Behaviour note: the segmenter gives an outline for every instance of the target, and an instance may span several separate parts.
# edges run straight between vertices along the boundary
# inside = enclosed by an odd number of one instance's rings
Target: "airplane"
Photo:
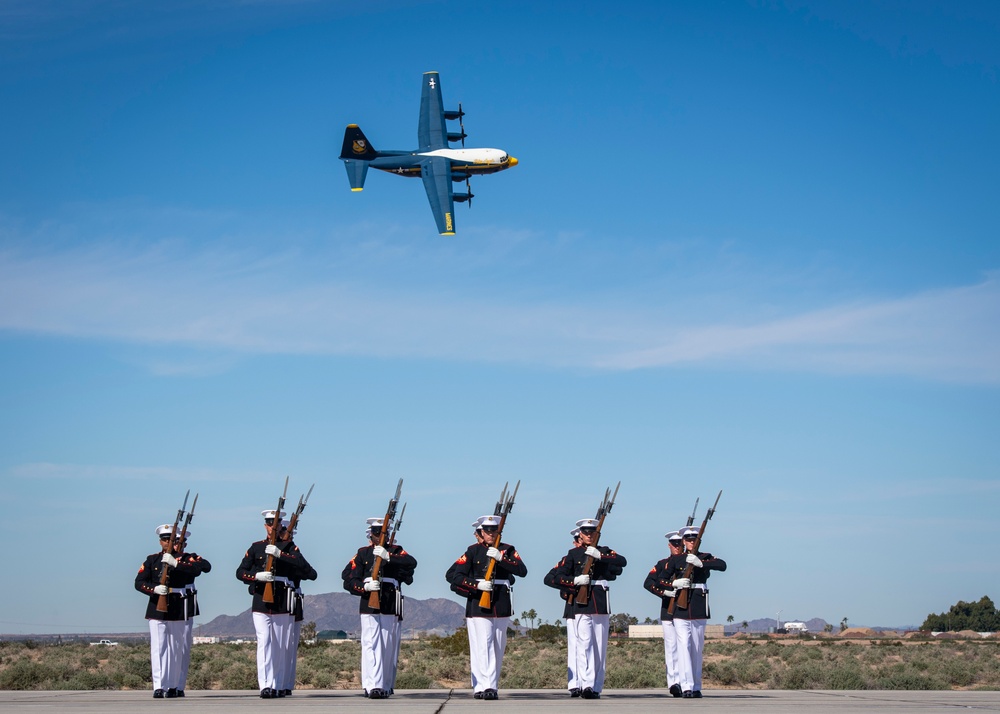
[[[349,124],[346,129],[340,159],[344,161],[352,192],[362,191],[369,166],[398,176],[421,177],[440,235],[455,235],[454,202],[467,202],[471,205],[472,194],[469,180],[472,175],[495,173],[517,165],[519,161],[501,149],[483,148],[479,149],[465,148],[464,114],[460,104],[458,110],[443,110],[439,72],[425,72],[423,82],[418,129],[419,149],[412,151],[376,151],[357,124]],[[447,131],[446,120],[460,121],[460,132]],[[466,182],[466,193],[453,192],[452,182]],[[451,148],[449,142],[462,142],[462,148]]]

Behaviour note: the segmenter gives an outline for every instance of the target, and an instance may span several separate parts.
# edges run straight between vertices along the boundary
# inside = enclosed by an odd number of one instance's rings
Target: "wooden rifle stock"
[[[722,493],[721,489],[712,508],[708,510],[699,530],[698,535],[693,547],[690,552],[696,554],[700,547],[707,524],[713,516]],[[668,606],[668,613],[672,615],[676,606],[687,610],[689,597],[689,588],[683,588],[677,593]],[[689,563],[685,568],[681,577],[690,579],[694,569],[694,565]]]
[[[283,493],[279,499],[277,508],[272,523],[271,533],[268,539],[269,545],[276,545],[281,528],[281,513],[284,506],[289,478],[287,475]],[[272,580],[265,582],[264,591],[262,596],[263,602],[270,604],[274,604],[274,589]],[[275,567],[275,559],[273,555],[268,555],[265,566],[265,570],[273,574]]]
[[[514,504],[514,499],[519,488],[520,481],[518,481],[512,494],[504,504],[498,529],[494,538],[494,544],[492,547],[499,549],[501,542],[502,535],[506,520]],[[480,597],[479,606],[483,609],[490,609],[492,604],[492,595],[491,591],[483,591]],[[484,577],[485,580],[492,582],[494,578],[494,574],[495,566],[497,561],[490,558]],[[506,489],[506,483],[503,491],[501,495],[502,500]]]
[[[390,499],[385,516],[383,519],[378,545],[384,549],[387,542],[388,532],[390,530],[392,521],[395,516],[395,510],[400,496],[403,479],[400,479],[398,483],[394,498]],[[373,609],[380,609],[381,590],[372,590],[369,595],[369,607]],[[379,575],[382,563],[382,559],[377,556],[374,560],[371,578],[372,581],[380,581]]]
[[[168,550],[164,551],[172,556],[176,540],[178,526],[184,514],[190,491],[188,489],[182,507],[178,512],[172,527]],[[164,613],[168,611],[168,595],[159,595],[157,603],[156,610]],[[166,586],[169,579],[169,567],[165,563],[161,563],[160,584]]]
[[[620,484],[620,480],[614,493],[608,501],[610,489],[606,489],[606,493],[598,514],[598,524],[592,544],[595,548],[598,545],[604,521],[613,506]],[[579,586],[575,594],[574,602],[583,605],[587,605],[589,598],[589,586],[585,584]],[[588,555],[585,560],[581,575],[582,574],[590,575],[593,567],[593,558]]]

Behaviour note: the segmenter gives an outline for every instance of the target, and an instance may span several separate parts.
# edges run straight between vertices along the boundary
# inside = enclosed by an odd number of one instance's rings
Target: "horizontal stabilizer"
[[[368,161],[348,159],[344,160],[352,192],[353,191],[361,191],[364,186],[365,180],[369,165]]]

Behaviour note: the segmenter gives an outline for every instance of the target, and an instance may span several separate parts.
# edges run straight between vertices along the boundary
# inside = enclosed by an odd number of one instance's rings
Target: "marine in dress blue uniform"
[[[359,612],[361,620],[361,677],[366,696],[374,699],[387,698],[393,693],[400,641],[403,596],[401,589],[402,584],[412,584],[417,561],[400,545],[394,544],[383,547],[378,545],[384,525],[381,518],[370,518],[367,522],[368,545],[361,547],[342,572],[344,589],[359,597]],[[378,581],[371,579],[376,557],[382,558]],[[368,601],[372,592],[378,592],[379,607],[372,608]]]
[[[198,576],[211,570],[211,564],[195,553],[184,553],[186,543],[176,538],[173,553],[168,553],[173,524],[165,524],[156,528],[162,551],[148,556],[140,567],[135,579],[135,589],[149,597],[145,616],[149,624],[152,678],[155,698],[183,697],[185,688],[193,638],[193,617],[199,614],[194,581]],[[157,605],[161,594],[167,595],[167,612],[158,612]],[[161,585],[161,574],[164,567],[170,568],[166,585]]]
[[[479,519],[477,543],[468,547],[448,570],[445,576],[453,591],[467,598],[466,617],[470,647],[470,665],[474,695],[476,699],[495,700],[499,697],[498,689],[508,629],[512,613],[511,593],[516,577],[526,577],[527,569],[515,547],[508,543],[494,544],[501,518],[490,515]],[[491,593],[490,608],[480,608],[480,599],[484,591]],[[493,581],[486,581],[485,576],[490,560],[495,561]]]

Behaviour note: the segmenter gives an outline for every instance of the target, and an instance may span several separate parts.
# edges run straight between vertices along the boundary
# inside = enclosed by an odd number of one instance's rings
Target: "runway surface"
[[[453,714],[489,711],[556,714],[586,710],[625,712],[677,711],[695,709],[704,714],[723,712],[786,712],[790,714],[858,714],[871,711],[936,713],[979,712],[1000,712],[1000,692],[934,691],[707,690],[703,699],[674,699],[664,689],[606,690],[600,700],[571,699],[564,690],[501,690],[499,700],[494,702],[473,700],[471,690],[417,690],[399,691],[389,700],[367,700],[358,691],[336,690],[297,690],[292,697],[275,700],[262,700],[252,691],[217,691],[191,690],[184,699],[154,700],[150,691],[0,691],[0,709],[4,712],[127,712],[176,709],[194,712],[242,712],[254,710],[310,712],[331,711],[350,713],[383,710],[413,714]]]

